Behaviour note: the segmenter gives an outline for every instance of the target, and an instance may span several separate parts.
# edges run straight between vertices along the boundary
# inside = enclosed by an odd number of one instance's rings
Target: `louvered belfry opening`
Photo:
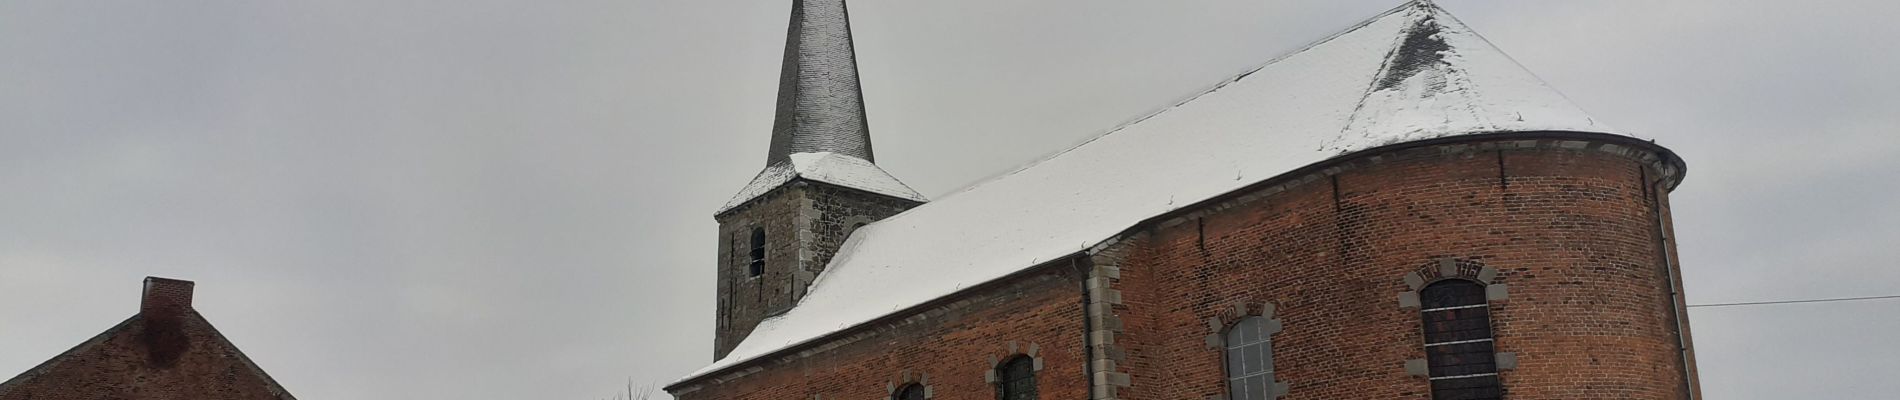
[[[751,233],[748,269],[749,276],[753,277],[757,277],[762,275],[764,271],[766,248],[766,234],[763,227],[755,227]]]
[[[1423,326],[1433,400],[1469,400],[1502,399],[1502,390],[1495,362],[1495,352],[1485,288],[1477,282],[1459,279],[1439,281],[1420,291],[1423,319]]]

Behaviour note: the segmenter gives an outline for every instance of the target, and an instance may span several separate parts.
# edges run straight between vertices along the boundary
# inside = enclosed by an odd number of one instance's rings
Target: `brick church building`
[[[1446,11],[1426,1],[1410,2],[1223,82],[1196,96],[1016,171],[929,201],[875,165],[844,0],[794,0],[773,132],[764,170],[714,216],[719,224],[714,362],[665,388],[680,400],[771,399],[1655,399],[1699,397],[1667,197],[1684,177],[1685,163],[1668,149],[1592,118]]]

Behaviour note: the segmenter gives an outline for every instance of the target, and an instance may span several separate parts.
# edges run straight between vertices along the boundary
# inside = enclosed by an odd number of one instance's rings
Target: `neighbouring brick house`
[[[149,277],[145,281],[141,307],[137,314],[100,334],[0,385],[0,400],[291,400],[295,399],[192,308],[193,282]]]
[[[1072,149],[930,202],[874,164],[844,0],[795,0],[767,168],[715,215],[720,225],[714,362],[666,388],[682,400],[767,399],[1654,399],[1699,397],[1667,196],[1682,180],[1686,165],[1668,149],[1596,121],[1441,8],[1424,1],[1408,3]]]

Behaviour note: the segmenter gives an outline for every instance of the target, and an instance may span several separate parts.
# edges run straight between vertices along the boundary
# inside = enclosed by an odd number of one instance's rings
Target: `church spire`
[[[785,50],[774,124],[767,165],[789,161],[791,154],[828,152],[874,162],[845,0],[794,0]]]
[[[772,139],[766,166],[713,216],[720,226],[714,356],[720,358],[733,351],[762,321],[793,309],[855,231],[924,203],[927,199],[872,163],[871,145],[844,0],[793,0]]]
[[[813,181],[895,198],[905,203],[922,203],[925,198],[874,164],[872,149],[846,8],[845,0],[793,0],[774,124],[766,166],[753,180],[716,213],[723,214],[794,181]]]

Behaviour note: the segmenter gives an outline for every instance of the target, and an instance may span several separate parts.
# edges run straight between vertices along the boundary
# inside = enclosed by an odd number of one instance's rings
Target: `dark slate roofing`
[[[832,184],[918,202],[926,199],[875,165],[845,0],[795,0],[791,12],[774,124],[766,168],[715,214],[722,214],[792,181],[801,179]]]
[[[845,0],[794,0],[781,74],[776,114],[767,165],[787,161],[792,154],[827,152],[874,161]]]

